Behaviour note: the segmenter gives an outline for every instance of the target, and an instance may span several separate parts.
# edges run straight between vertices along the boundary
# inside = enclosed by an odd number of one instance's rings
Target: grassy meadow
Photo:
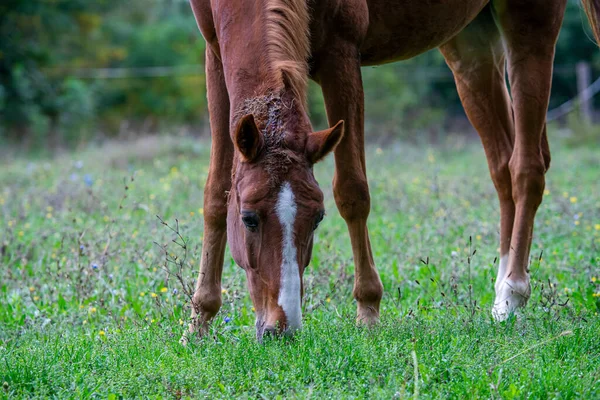
[[[256,343],[253,312],[243,272],[226,253],[223,284],[223,306],[209,336],[182,347],[178,341],[189,319],[188,294],[197,274],[203,230],[203,187],[208,167],[209,141],[156,137],[42,159],[8,157],[0,163],[0,397],[119,398],[518,398],[600,398],[600,146],[569,148],[555,140],[545,199],[538,214],[531,260],[532,296],[525,312],[502,323],[492,322],[493,283],[497,268],[499,215],[496,197],[480,144],[454,140],[433,149],[396,143],[367,149],[372,208],[369,225],[375,258],[385,287],[381,324],[371,330],[354,327],[355,304],[352,298],[353,264],[348,234],[331,196],[332,156],[314,170],[325,194],[327,215],[316,233],[313,259],[305,275],[304,329],[294,337]]]

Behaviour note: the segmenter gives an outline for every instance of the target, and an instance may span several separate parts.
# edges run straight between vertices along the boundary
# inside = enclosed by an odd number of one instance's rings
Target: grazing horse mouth
[[[285,325],[281,326],[277,325],[278,326],[267,325],[265,321],[261,319],[257,319],[255,326],[256,326],[256,337],[259,342],[262,343],[264,339],[267,339],[283,337],[292,337],[296,330],[290,327]]]

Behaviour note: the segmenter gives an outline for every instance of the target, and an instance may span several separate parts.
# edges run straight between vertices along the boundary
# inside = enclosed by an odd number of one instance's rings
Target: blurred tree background
[[[121,137],[138,132],[172,132],[183,127],[198,133],[206,132],[206,99],[204,79],[204,45],[187,0],[132,0],[125,2],[109,0],[3,0],[0,4],[0,144],[18,143],[26,148],[40,146],[52,148],[82,145],[105,137]],[[452,77],[440,54],[433,51],[405,62],[363,69],[367,110],[367,129],[370,138],[419,137],[436,138],[446,132],[468,130]],[[594,79],[600,71],[600,52],[594,42],[578,0],[569,2],[558,46],[551,108],[575,96],[577,92],[575,65],[581,61],[590,62]],[[312,119],[316,127],[327,125],[318,86],[311,84],[310,103]]]

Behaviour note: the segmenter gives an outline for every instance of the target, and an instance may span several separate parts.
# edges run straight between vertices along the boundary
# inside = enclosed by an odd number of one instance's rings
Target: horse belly
[[[441,45],[456,35],[470,22],[476,17],[489,0],[367,0],[369,11],[369,27],[361,49],[361,61],[363,65],[381,64],[410,58]]]

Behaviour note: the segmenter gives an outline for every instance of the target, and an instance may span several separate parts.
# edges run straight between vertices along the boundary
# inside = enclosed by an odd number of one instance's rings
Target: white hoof
[[[531,289],[528,279],[526,282],[518,281],[516,282],[509,279],[505,279],[501,283],[496,285],[496,296],[492,312],[494,319],[498,321],[504,321],[519,308],[523,307],[526,305],[531,293]]]

